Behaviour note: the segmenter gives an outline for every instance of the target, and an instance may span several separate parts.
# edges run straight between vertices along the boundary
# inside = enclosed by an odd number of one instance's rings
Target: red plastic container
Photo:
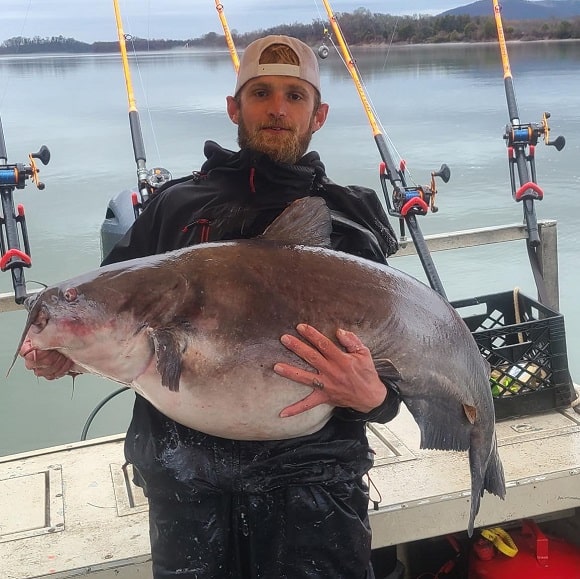
[[[501,553],[486,539],[481,538],[473,546],[470,555],[468,579],[580,579],[580,549],[562,540],[544,535],[534,521],[524,519],[521,530],[510,531],[509,534],[518,548],[518,553],[512,558]]]

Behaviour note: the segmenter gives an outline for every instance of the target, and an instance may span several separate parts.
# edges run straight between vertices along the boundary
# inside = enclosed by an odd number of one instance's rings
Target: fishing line
[[[390,55],[390,51],[392,46],[394,42],[395,35],[398,27],[398,24],[400,20],[400,15],[396,20],[390,40],[389,44],[387,48],[387,52],[383,66],[383,71],[386,70],[387,63]]]
[[[147,112],[149,122],[149,126],[153,139],[153,143],[156,151],[159,164],[161,163],[161,156],[159,146],[159,142],[156,135],[156,132],[152,116],[151,109],[148,98],[148,93],[146,89],[140,65],[140,61],[134,41],[134,35],[127,35],[132,48],[132,52],[142,92],[145,102],[145,109]],[[147,42],[148,46],[147,51],[150,52],[150,41],[148,36]],[[148,34],[149,36],[149,29]]]
[[[137,185],[138,193],[132,193],[131,201],[135,218],[139,216],[144,204],[160,186],[171,179],[171,174],[164,168],[147,169],[145,148],[139,115],[134,94],[128,57],[127,52],[126,39],[118,0],[113,0],[113,4],[119,45],[125,81],[129,112],[129,118],[134,156],[137,167]]]
[[[381,122],[376,108],[369,93],[368,89],[357,65],[356,61],[353,57],[352,63],[361,86],[366,96],[366,99],[381,133],[388,143],[390,148],[394,153],[396,158],[402,163],[403,159]],[[340,49],[336,44],[332,36],[326,27],[323,32],[323,37],[331,43],[335,51],[347,70],[349,69],[349,65]],[[416,184],[409,169],[407,168],[407,175],[410,181],[414,184]]]
[[[318,0],[313,0],[313,2],[315,6],[318,13],[319,20],[322,22],[323,22],[326,20],[326,16],[325,12],[321,12],[320,7],[317,1]]]
[[[150,107],[148,99],[148,93],[146,89],[145,84],[140,65],[140,59],[134,41],[135,35],[131,33],[131,19],[127,18],[129,31],[126,35],[126,40],[130,43],[132,54],[137,72],[142,93],[145,103],[145,109],[147,113],[149,123],[149,127],[152,134],[153,142],[156,151],[159,164],[161,163],[161,157],[158,138],[157,138]],[[150,52],[150,42],[151,32],[150,25],[151,19],[150,0],[148,1],[147,28],[147,52]]]

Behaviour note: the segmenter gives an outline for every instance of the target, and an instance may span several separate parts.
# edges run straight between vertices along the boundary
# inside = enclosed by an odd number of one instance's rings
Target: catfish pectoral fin
[[[185,348],[180,331],[172,328],[157,329],[151,333],[157,359],[157,369],[161,377],[161,383],[171,391],[179,392],[179,386],[182,369],[182,356]]]

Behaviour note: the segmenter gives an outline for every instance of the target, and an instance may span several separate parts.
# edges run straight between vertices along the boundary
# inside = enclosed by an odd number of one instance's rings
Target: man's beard
[[[291,127],[287,127],[281,121],[273,121],[266,125],[261,126],[252,131],[248,130],[243,120],[243,114],[238,117],[238,143],[241,149],[248,148],[266,154],[275,161],[290,164],[295,164],[306,152],[308,148],[313,134],[308,130],[301,134]],[[281,127],[280,131],[273,134],[267,131],[261,130],[267,127]]]

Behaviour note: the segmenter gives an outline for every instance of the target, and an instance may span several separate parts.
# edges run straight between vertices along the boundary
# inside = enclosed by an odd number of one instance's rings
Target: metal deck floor
[[[147,504],[142,492],[130,482],[130,472],[123,469],[123,435],[0,458],[0,575],[3,579],[66,578],[91,574],[96,577],[150,578]],[[470,479],[468,460],[466,453],[418,450],[419,431],[409,413],[403,407],[400,415],[387,426],[373,425],[369,428],[370,440],[376,452],[376,463],[371,473],[373,501],[380,499],[377,510],[370,508],[374,547],[403,543],[466,529],[469,513]],[[497,424],[499,450],[504,466],[508,490],[505,502],[487,494],[483,498],[476,526],[494,525],[540,514],[566,512],[580,507],[580,415],[565,409]]]

